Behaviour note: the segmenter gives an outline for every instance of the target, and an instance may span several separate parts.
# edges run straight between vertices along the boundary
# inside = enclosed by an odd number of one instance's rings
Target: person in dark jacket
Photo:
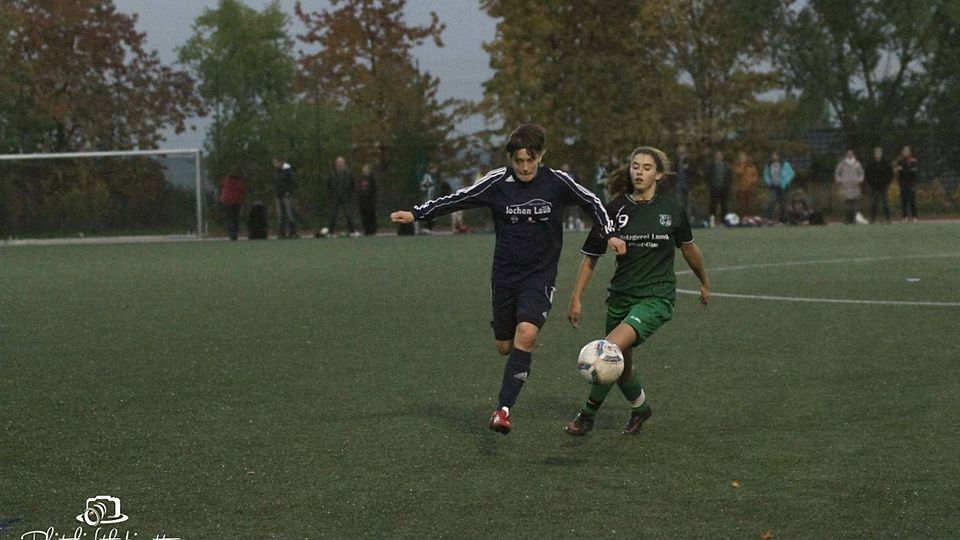
[[[711,219],[710,223],[723,223],[727,212],[727,200],[732,183],[732,170],[730,166],[724,159],[723,151],[717,150],[714,156],[714,161],[705,168],[704,175],[709,191],[709,206],[708,215]],[[719,210],[719,214],[715,213]]]
[[[244,200],[245,190],[245,185],[243,172],[240,167],[234,167],[231,172],[224,179],[220,188],[219,200],[224,209],[225,217],[225,223],[228,235],[231,241],[236,241],[238,237],[240,220],[240,211]]]
[[[891,219],[891,212],[888,199],[888,191],[893,179],[893,168],[890,162],[884,160],[882,147],[877,146],[873,152],[873,158],[867,165],[865,169],[865,182],[868,186],[871,196],[871,222],[876,223],[878,210],[882,207],[885,222],[889,223]]]
[[[328,199],[328,225],[321,231],[322,235],[335,235],[335,228],[338,215],[341,209],[344,214],[351,237],[360,235],[356,230],[353,209],[355,203],[356,185],[353,173],[348,169],[344,156],[336,156],[333,171],[329,174],[327,183]]]
[[[675,194],[675,198],[685,210],[692,221],[692,210],[690,202],[690,191],[693,180],[693,171],[691,161],[686,144],[680,144],[677,148],[675,163],[676,169],[674,177]]]
[[[918,219],[916,192],[916,188],[919,181],[919,168],[917,159],[913,156],[912,147],[908,145],[903,147],[901,157],[896,166],[900,190],[901,204],[904,222],[911,218],[915,223]]]
[[[278,238],[297,238],[296,219],[296,183],[291,165],[279,157],[274,157],[273,164],[275,171],[274,181],[277,217],[278,221]]]
[[[376,212],[376,179],[369,164],[364,164],[361,170],[361,174],[357,183],[357,201],[364,234],[369,236],[376,234],[377,229]]]

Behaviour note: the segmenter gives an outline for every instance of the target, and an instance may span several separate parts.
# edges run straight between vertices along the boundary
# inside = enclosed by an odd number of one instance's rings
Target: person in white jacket
[[[859,200],[861,196],[861,186],[864,180],[864,170],[862,166],[855,156],[853,150],[847,150],[845,156],[838,164],[835,170],[834,176],[835,182],[839,183],[839,191],[844,201],[845,211],[845,223],[850,224],[856,223],[856,219],[858,212]]]

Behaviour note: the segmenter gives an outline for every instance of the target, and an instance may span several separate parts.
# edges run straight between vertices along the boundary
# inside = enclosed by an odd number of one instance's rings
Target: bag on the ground
[[[252,205],[248,218],[248,239],[267,239],[268,235],[267,216],[267,211],[265,205],[261,202],[257,202]]]

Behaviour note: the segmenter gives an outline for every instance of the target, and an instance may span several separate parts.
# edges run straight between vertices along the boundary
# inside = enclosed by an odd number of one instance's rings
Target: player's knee
[[[496,343],[496,347],[498,352],[501,356],[508,356],[513,349],[513,342],[509,340],[499,341],[499,339]]]
[[[525,351],[531,351],[535,345],[539,329],[533,324],[524,322],[519,324],[517,327],[514,340],[514,345],[515,347]]]

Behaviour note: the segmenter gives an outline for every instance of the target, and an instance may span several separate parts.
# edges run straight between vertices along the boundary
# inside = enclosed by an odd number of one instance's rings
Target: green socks
[[[639,374],[636,374],[626,382],[618,381],[616,383],[634,411],[642,411],[648,407]],[[614,384],[606,385],[592,385],[588,400],[582,408],[581,412],[586,415],[593,416],[597,413]]]
[[[626,382],[618,381],[618,385],[623,394],[630,404],[631,408],[635,410],[642,410],[649,407],[646,401],[639,374],[635,374],[634,377]]]

